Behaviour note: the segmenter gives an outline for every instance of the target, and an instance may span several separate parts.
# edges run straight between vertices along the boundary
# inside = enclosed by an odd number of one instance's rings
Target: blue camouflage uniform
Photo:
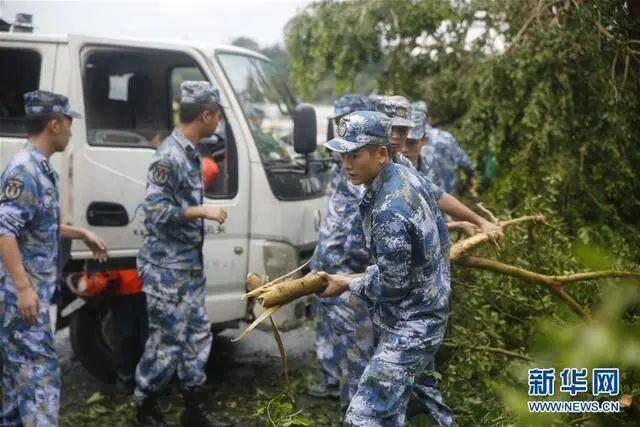
[[[357,391],[348,409],[345,422],[349,425],[384,426],[403,426],[406,408],[411,392],[438,425],[452,425],[453,415],[443,402],[430,370],[433,365],[433,357],[444,335],[449,311],[450,285],[441,248],[440,235],[437,219],[427,198],[430,194],[423,189],[424,183],[415,172],[402,166],[391,163],[385,166],[373,182],[368,185],[359,207],[366,241],[375,264],[362,278],[352,281],[350,291],[372,303],[376,346],[375,352],[360,380]],[[340,152],[349,152],[371,143],[383,143],[384,138],[365,138],[375,126],[387,128],[387,141],[391,123],[379,114],[368,113],[372,116],[346,121],[345,129],[333,140],[324,144],[330,149]]]
[[[412,169],[418,172],[416,175],[421,182],[424,195],[436,217],[440,238],[442,255],[449,260],[450,238],[446,224],[446,219],[437,205],[438,201],[444,194],[442,187],[437,186],[431,178],[431,168],[425,156],[422,152],[419,155],[417,163]],[[409,131],[408,138],[416,140],[419,140],[426,136],[426,130],[428,126],[426,114],[419,110],[412,112],[412,120],[415,126]],[[418,108],[426,110],[426,104],[422,101],[417,101]],[[449,271],[450,263],[446,262],[447,271]]]
[[[17,287],[5,265],[0,261],[0,347],[3,369],[1,426],[52,426],[58,424],[60,385],[59,363],[55,353],[52,327],[49,315],[49,309],[58,278],[58,269],[60,226],[59,197],[57,186],[58,176],[51,166],[47,157],[35,146],[29,143],[10,160],[0,179],[0,236],[11,236],[16,238],[25,269],[33,288],[39,299],[39,314],[35,325],[30,326],[19,313]],[[44,91],[35,91],[24,94],[26,116],[55,113],[73,117],[81,117],[70,109],[66,97]]]
[[[456,169],[461,168],[468,174],[473,174],[473,166],[472,162],[451,133],[427,125],[426,130],[428,138],[428,143],[422,148],[422,153],[429,166],[429,178],[447,192],[451,194],[455,194],[457,183]]]
[[[427,118],[424,112],[414,109],[411,117],[415,126],[408,132],[408,139],[419,140],[426,137]],[[424,153],[424,148],[419,154],[417,164],[414,166],[417,171],[431,179],[430,165]],[[419,103],[424,103],[424,101],[419,101]]]
[[[408,127],[410,132],[415,125],[411,119],[412,115],[412,107],[408,100],[404,97],[395,95],[393,96],[377,96],[373,102],[373,110],[383,113],[392,120],[392,126]],[[392,159],[394,163],[400,164],[409,168],[414,168],[414,167],[410,160],[400,153],[397,153]]]
[[[135,399],[140,403],[145,397],[156,395],[168,384],[176,370],[183,390],[188,391],[201,386],[206,380],[205,369],[212,343],[212,336],[205,308],[205,296],[206,290],[202,259],[202,247],[204,239],[203,219],[187,220],[184,215],[189,207],[201,205],[203,201],[203,187],[200,156],[192,143],[176,128],[168,138],[158,147],[148,170],[146,196],[144,205],[146,236],[138,257],[138,270],[147,299],[149,323],[149,335],[143,355],[137,367]],[[181,84],[182,103],[220,103],[219,91],[211,83],[186,81]]]
[[[320,232],[316,249],[310,265],[314,270],[360,272],[366,268],[368,256],[365,249],[363,254],[356,238],[349,247],[343,247],[350,227],[343,228],[342,224],[352,223],[354,214],[359,215],[351,202],[356,199],[362,190],[358,186],[354,186],[349,183],[339,164],[339,156],[335,155],[331,171],[331,178],[327,193],[329,197],[326,216]],[[350,316],[350,299],[348,295],[344,295],[340,298],[317,299],[315,306],[316,317],[315,340],[316,356],[326,384],[333,386],[339,384],[346,372],[344,368],[346,349],[344,342],[345,331],[349,329],[351,323],[344,320]],[[356,94],[346,94],[334,101],[334,110],[328,118],[338,121],[342,117],[354,111],[365,111],[370,109],[370,103],[366,97]],[[341,392],[343,403],[346,395],[343,387]],[[354,258],[350,259],[349,252]],[[354,222],[358,227],[358,221]]]
[[[337,186],[329,200],[326,217],[321,229],[311,266],[315,270],[333,273],[359,273],[364,271],[371,261],[362,230],[362,223],[357,207],[362,195],[363,187],[354,185],[349,182],[345,170],[340,170]],[[341,401],[345,411],[350,399],[349,385],[356,386],[358,377],[354,380],[351,374],[356,372],[350,366],[354,361],[367,360],[373,343],[368,343],[369,335],[361,336],[361,340],[354,339],[356,324],[354,317],[358,313],[365,313],[358,317],[367,319],[367,307],[364,300],[347,292],[339,297],[318,299],[318,312],[316,334],[316,351],[319,363],[324,372],[332,368],[341,385]],[[325,336],[321,333],[326,330],[330,331]]]
[[[420,112],[426,115],[428,115],[428,107],[426,102],[422,100],[420,100],[412,103],[412,110],[415,112]]]

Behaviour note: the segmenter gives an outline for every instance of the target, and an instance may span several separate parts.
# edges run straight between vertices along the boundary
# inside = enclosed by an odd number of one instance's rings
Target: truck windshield
[[[292,113],[296,101],[274,66],[268,61],[255,57],[236,53],[220,52],[217,56],[227,78],[231,84],[249,125],[272,191],[279,200],[298,200],[318,197],[323,195],[327,182],[327,174],[321,164],[312,161],[307,168],[304,163],[293,150],[293,126]]]

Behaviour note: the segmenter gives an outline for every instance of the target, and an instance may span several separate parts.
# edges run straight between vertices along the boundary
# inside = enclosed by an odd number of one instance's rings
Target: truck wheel
[[[115,381],[115,374],[111,343],[112,330],[111,315],[105,304],[88,304],[72,314],[70,325],[70,336],[72,348],[76,357],[88,372],[102,381],[110,383]]]

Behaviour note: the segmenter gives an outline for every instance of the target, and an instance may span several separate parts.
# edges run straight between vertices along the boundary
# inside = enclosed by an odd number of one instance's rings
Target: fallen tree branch
[[[546,275],[526,270],[515,266],[484,258],[472,256],[465,256],[456,261],[456,264],[489,270],[525,279],[534,282],[550,284],[561,286],[577,282],[607,278],[636,278],[640,279],[640,273],[621,270],[604,270],[564,275]]]
[[[264,308],[268,308],[285,304],[303,296],[323,291],[327,285],[326,280],[317,274],[310,274],[299,279],[282,282],[274,285],[257,297]]]
[[[243,299],[257,296],[266,291],[270,287],[275,284],[279,281],[285,278],[290,276],[306,267],[311,261],[311,258],[303,264],[292,271],[274,280],[259,287],[244,295]]]
[[[490,240],[494,240],[494,237],[486,233],[480,233],[456,243],[451,247],[450,254],[450,258],[452,262],[460,258],[463,254],[480,245]],[[499,225],[504,228],[527,222],[532,222],[545,223],[545,216],[540,214],[538,215],[525,216],[518,218],[499,222]]]
[[[249,273],[247,276],[246,283],[250,291],[252,291],[261,287],[264,285],[268,282],[268,278],[265,276],[253,273]]]
[[[475,204],[479,209],[483,211],[489,218],[491,222],[495,224],[499,224],[499,219],[487,208],[486,208],[482,202],[479,202]]]
[[[480,351],[484,351],[499,354],[510,357],[517,358],[528,361],[533,361],[533,359],[526,355],[512,351],[500,348],[494,347],[485,346],[467,345],[448,341],[444,341],[441,345],[445,347],[456,348],[467,348]]]
[[[276,313],[282,306],[275,306],[277,307],[272,307],[264,311],[259,317],[255,319],[253,323],[246,328],[238,337],[231,339],[232,343],[238,341],[248,334],[267,318]]]
[[[557,296],[566,302],[572,309],[577,314],[584,319],[589,319],[589,312],[561,287],[560,283],[549,280],[549,277],[507,264],[502,263],[484,258],[467,256],[460,259],[456,260],[456,264],[468,267],[492,271],[508,275],[521,278],[538,283],[543,283]]]
[[[287,358],[282,337],[272,316],[269,316],[269,318],[280,355],[281,367],[281,372],[285,379],[287,386],[287,393],[291,402],[293,403],[295,402],[288,373],[288,367]]]

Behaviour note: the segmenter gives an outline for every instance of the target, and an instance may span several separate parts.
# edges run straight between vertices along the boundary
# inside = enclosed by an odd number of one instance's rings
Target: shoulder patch
[[[156,162],[150,167],[149,174],[149,178],[152,183],[159,186],[163,186],[167,183],[169,176],[170,171],[168,166],[160,162]]]
[[[21,178],[10,178],[7,183],[4,189],[4,198],[8,200],[15,200],[21,195],[24,188],[24,184]]]

